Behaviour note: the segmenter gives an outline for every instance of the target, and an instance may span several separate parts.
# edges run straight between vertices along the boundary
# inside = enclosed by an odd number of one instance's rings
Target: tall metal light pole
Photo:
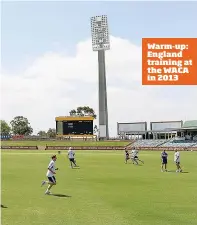
[[[109,50],[110,48],[110,43],[108,29],[108,23],[106,14],[105,15],[99,16],[91,17],[91,23],[92,41],[92,45],[93,51],[98,51],[98,70],[99,80],[98,78],[99,84],[99,138],[102,139],[107,139],[109,138],[108,117],[107,94],[106,76],[105,63],[105,50]]]

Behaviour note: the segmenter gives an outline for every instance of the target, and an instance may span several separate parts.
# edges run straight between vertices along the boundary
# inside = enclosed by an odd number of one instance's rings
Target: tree
[[[39,131],[37,134],[38,136],[43,137],[47,137],[47,132],[45,131]]]
[[[17,116],[10,122],[12,129],[12,131],[14,135],[25,135],[25,136],[29,135],[33,133],[33,131],[32,127],[31,127],[29,122],[28,119],[22,116]]]
[[[76,116],[77,114],[76,110],[74,109],[69,112],[70,116]]]
[[[50,138],[55,138],[56,136],[56,129],[50,128],[49,129],[47,132],[47,136]]]
[[[5,120],[0,120],[0,129],[1,127],[0,132],[1,136],[6,136],[10,135],[11,129],[11,128]]]
[[[77,107],[77,109],[73,109],[69,112],[70,116],[90,116],[94,117],[95,120],[97,116],[95,113],[94,109],[89,107],[90,106],[79,106],[81,107]]]

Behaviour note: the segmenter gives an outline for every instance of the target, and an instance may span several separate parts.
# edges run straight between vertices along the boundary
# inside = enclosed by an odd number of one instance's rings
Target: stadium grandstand
[[[165,147],[186,147],[184,148],[192,147],[196,147],[197,145],[197,120],[193,120],[191,121],[186,121],[180,129],[177,129],[177,136],[173,139],[166,143],[161,146]]]
[[[186,121],[181,128],[182,129],[177,130],[177,135],[178,137],[182,137],[186,139],[187,140],[192,140],[197,141],[197,120],[192,120],[190,121]]]
[[[120,137],[125,139],[136,140],[130,145],[137,148],[141,148],[145,147],[150,148],[150,147],[157,148],[155,147],[172,148],[197,148],[197,120],[192,120],[190,121],[185,121],[183,124],[183,121],[168,121],[154,122],[150,122],[150,130],[147,129],[147,122],[139,123],[118,123],[117,130]]]

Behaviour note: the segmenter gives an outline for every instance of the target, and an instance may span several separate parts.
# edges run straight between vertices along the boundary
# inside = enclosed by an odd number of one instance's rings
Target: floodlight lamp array
[[[109,50],[110,48],[110,43],[109,36],[108,25],[107,16],[105,15],[101,15],[103,16],[99,16],[91,17],[91,24],[92,42],[92,47],[93,51],[105,50]]]

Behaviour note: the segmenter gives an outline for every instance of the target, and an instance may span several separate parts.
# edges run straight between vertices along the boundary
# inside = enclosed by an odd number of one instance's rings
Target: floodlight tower
[[[92,42],[92,47],[93,51],[98,51],[98,74],[99,80],[98,78],[99,84],[99,114],[99,138],[102,139],[107,139],[109,138],[108,117],[107,94],[106,76],[105,63],[105,50],[109,50],[110,49],[110,45],[108,29],[108,24],[107,17],[106,15],[103,15],[99,16],[91,17],[91,22]]]

